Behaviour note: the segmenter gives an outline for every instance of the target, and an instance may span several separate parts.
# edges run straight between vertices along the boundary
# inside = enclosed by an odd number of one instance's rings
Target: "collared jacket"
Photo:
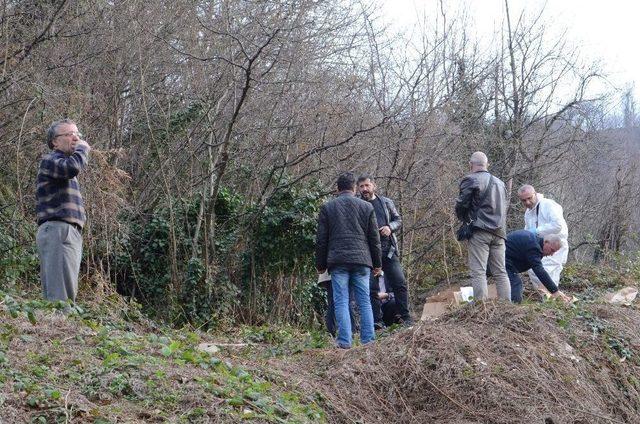
[[[557,286],[544,268],[542,263],[543,253],[543,239],[526,230],[519,230],[509,233],[506,240],[505,263],[508,272],[520,273],[531,269],[540,281],[550,293],[554,293],[558,291]]]
[[[537,192],[538,203],[531,209],[527,209],[524,215],[525,229],[536,229],[538,235],[543,236],[554,234],[558,235],[566,241],[568,238],[568,227],[563,215],[563,209],[558,203],[551,199],[545,198],[543,194]]]
[[[37,188],[36,192],[37,204],[36,208],[38,225],[50,220],[60,220],[83,227],[86,221],[86,215],[82,197],[77,179],[77,175],[88,165],[88,148],[82,145],[78,145],[70,156],[60,151],[54,150],[45,155],[41,161],[37,177]]]
[[[318,227],[316,239],[316,266],[318,270],[329,269],[339,265],[361,265],[373,268],[381,268],[381,247],[379,233],[374,208],[370,203],[356,197],[350,192],[342,192],[338,197],[326,203],[321,207],[318,219]]]
[[[562,246],[554,255],[543,258],[543,263],[548,271],[550,266],[557,265],[563,266],[567,262],[569,250],[568,243],[568,227],[563,215],[563,209],[558,203],[551,199],[545,198],[543,194],[537,192],[538,203],[531,209],[527,209],[524,214],[525,228],[527,230],[536,229],[538,235],[542,237],[552,234],[558,234],[564,241]]]
[[[376,197],[381,200],[385,213],[385,221],[381,226],[378,222],[379,227],[388,226],[391,230],[390,240],[392,247],[398,256],[400,255],[400,251],[396,233],[402,229],[402,219],[393,201],[389,198],[376,194]],[[394,252],[388,252],[390,256]]]
[[[473,221],[473,227],[481,229],[503,238],[506,238],[506,227],[507,201],[505,185],[503,181],[486,171],[479,171],[467,175],[461,180],[460,185],[459,195],[456,201],[455,210],[456,216],[462,221],[466,222]],[[486,197],[482,199],[484,192],[487,187],[490,178],[493,178],[493,185]]]

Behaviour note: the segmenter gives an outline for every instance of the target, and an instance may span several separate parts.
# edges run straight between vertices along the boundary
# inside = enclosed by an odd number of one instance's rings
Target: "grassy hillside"
[[[640,309],[636,306],[615,306],[602,301],[602,294],[625,285],[638,285],[632,273],[600,269],[569,268],[565,287],[580,299],[574,306],[528,300],[522,306],[496,303],[463,306],[432,322],[423,322],[410,329],[393,329],[381,335],[375,344],[346,351],[333,349],[330,341],[322,332],[306,332],[288,327],[243,327],[213,334],[192,329],[172,329],[146,319],[136,307],[115,296],[77,308],[68,316],[61,315],[54,304],[2,292],[0,312],[0,408],[3,423],[38,422],[90,422],[95,423],[190,422],[385,423],[391,422],[500,423],[549,423],[640,422]]]
[[[258,369],[251,366],[253,360],[279,356],[308,347],[324,345],[327,340],[291,330],[271,333],[266,329],[246,329],[233,335],[219,335],[215,341],[234,342],[212,354],[198,348],[214,341],[209,335],[195,331],[181,331],[157,326],[141,317],[134,309],[117,300],[100,304],[85,311],[77,309],[67,317],[57,312],[55,306],[45,302],[21,299],[4,294],[0,316],[0,403],[2,423],[36,422],[92,422],[96,423],[135,422],[236,422],[242,418],[268,422],[324,422],[326,418],[323,411],[314,400],[289,387],[265,367]],[[265,340],[279,343],[277,349],[268,349]]]

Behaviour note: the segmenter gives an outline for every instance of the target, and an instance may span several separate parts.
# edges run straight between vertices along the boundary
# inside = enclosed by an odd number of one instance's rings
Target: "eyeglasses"
[[[69,133],[64,133],[55,135],[54,138],[60,137],[73,136],[75,135],[76,136],[81,139],[83,138],[83,134],[79,132],[67,132]]]

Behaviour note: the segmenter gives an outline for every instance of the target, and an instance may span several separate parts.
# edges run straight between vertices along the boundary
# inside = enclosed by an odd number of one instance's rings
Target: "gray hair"
[[[532,185],[526,184],[520,187],[517,192],[518,195],[522,195],[524,193],[529,191],[533,191],[535,194],[535,189]]]
[[[481,166],[485,168],[488,166],[488,159],[485,153],[481,152],[482,151],[477,151],[472,154],[470,158],[469,163],[472,165]]]
[[[54,121],[49,127],[47,131],[47,135],[46,142],[47,140],[47,145],[50,149],[54,149],[53,142],[55,138],[58,127],[65,124],[78,125],[73,120],[66,118],[65,119]]]
[[[565,242],[561,236],[557,234],[550,234],[543,236],[543,238],[544,242],[548,242],[553,244],[557,244],[561,248],[565,246]]]

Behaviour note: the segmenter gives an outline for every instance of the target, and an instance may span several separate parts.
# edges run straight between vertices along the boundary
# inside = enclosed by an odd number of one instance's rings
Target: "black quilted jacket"
[[[330,269],[338,265],[362,265],[375,268],[381,268],[381,246],[376,218],[373,206],[366,201],[356,198],[352,192],[344,191],[336,198],[328,202],[321,207],[318,220],[318,228],[316,240],[316,266],[318,270]]]

